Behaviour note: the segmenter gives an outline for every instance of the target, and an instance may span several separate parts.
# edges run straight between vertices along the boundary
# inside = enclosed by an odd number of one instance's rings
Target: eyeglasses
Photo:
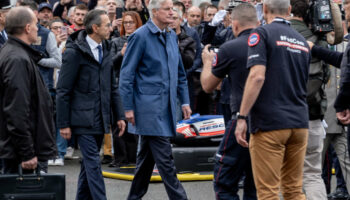
[[[123,24],[126,25],[134,25],[136,23],[132,21],[124,21]]]
[[[50,30],[56,30],[61,29],[61,26],[55,26],[50,28],[52,29]]]

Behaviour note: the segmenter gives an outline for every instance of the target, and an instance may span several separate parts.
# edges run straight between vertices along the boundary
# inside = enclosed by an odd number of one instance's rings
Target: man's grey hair
[[[35,15],[31,9],[27,7],[20,6],[18,7],[12,8],[8,13],[6,17],[5,24],[5,28],[6,32],[10,35],[14,35],[14,36],[23,34],[27,25],[32,23],[35,19]]]
[[[241,4],[232,9],[232,16],[231,14],[232,20],[237,20],[241,26],[245,26],[256,25],[258,21],[255,6],[249,3],[245,3]]]
[[[100,26],[102,22],[101,17],[101,15],[106,15],[107,13],[106,11],[98,9],[96,9],[88,12],[84,19],[84,23],[85,29],[88,35],[93,33],[93,29],[92,27],[95,23],[98,26]]]
[[[182,11],[177,8],[175,8],[174,6],[173,11],[177,13],[180,19],[181,18],[182,19],[183,18],[183,14]]]
[[[288,13],[288,11],[290,4],[290,0],[264,0],[264,2],[263,3],[268,7],[269,11],[273,14],[277,14],[284,15]]]
[[[124,7],[124,2],[121,0],[114,0],[115,4],[116,2],[117,7]]]
[[[124,1],[120,0],[115,0],[116,4],[117,2],[117,7],[124,7]]]
[[[70,7],[70,9],[68,10],[68,14],[67,15],[69,19],[71,16],[75,11],[75,6],[74,6]]]
[[[150,13],[150,17],[153,18],[153,14],[152,10],[155,9],[157,10],[162,6],[160,5],[166,1],[168,0],[150,0],[148,7],[149,13]]]
[[[94,9],[102,10],[107,12],[107,7],[103,5],[98,5],[100,6],[96,6]]]

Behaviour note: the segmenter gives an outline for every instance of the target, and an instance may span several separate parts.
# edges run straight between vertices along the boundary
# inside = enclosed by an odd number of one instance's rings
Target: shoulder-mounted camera
[[[324,34],[330,32],[334,30],[334,26],[332,18],[332,14],[331,9],[330,0],[310,0],[309,11],[306,21],[307,21],[307,23],[311,25],[311,30],[315,33]]]

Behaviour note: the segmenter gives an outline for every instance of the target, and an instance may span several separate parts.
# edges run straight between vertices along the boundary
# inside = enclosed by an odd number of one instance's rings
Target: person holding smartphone
[[[64,24],[62,20],[58,18],[56,18],[52,20],[49,25],[50,30],[53,32],[56,38],[58,48],[61,53],[65,45],[65,43],[68,37],[68,27],[66,26],[64,26]]]

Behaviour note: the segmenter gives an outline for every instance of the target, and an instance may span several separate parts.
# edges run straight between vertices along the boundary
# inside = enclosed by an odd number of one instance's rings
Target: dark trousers
[[[249,149],[241,146],[237,143],[235,136],[236,120],[230,120],[227,125],[227,127],[223,138],[221,142],[217,153],[215,157],[214,176],[214,189],[216,196],[216,200],[239,200],[239,197],[237,193],[239,189],[238,184],[242,176],[245,174],[244,185],[244,191],[243,200],[257,200],[256,189],[254,183],[251,166],[251,162],[250,158]],[[247,139],[249,139],[249,135],[247,135]]]
[[[136,135],[125,132],[122,137],[119,137],[118,134],[119,133],[113,134],[113,144],[115,161],[116,163],[121,164],[135,163],[136,161],[137,141],[137,137]]]
[[[104,136],[103,134],[99,135],[77,135],[77,141],[79,145],[82,155],[81,170],[79,176],[77,193],[76,200],[106,200],[106,196],[104,180],[102,174],[100,159],[99,153]]]
[[[0,159],[0,174],[4,173],[3,172],[3,167],[4,163],[3,165],[4,160],[2,159]]]
[[[170,139],[166,137],[154,136],[141,136],[141,146],[137,156],[137,163],[136,170],[135,174],[128,197],[128,200],[139,200],[144,196],[147,191],[149,185],[149,181],[151,177],[155,164],[156,164],[166,189],[168,196],[170,200],[187,200],[186,192],[179,181],[176,176],[176,171],[173,159],[172,154]]]
[[[338,158],[336,153],[332,145],[330,145],[326,153],[325,158],[324,165],[323,163],[322,177],[325,183],[327,193],[328,195],[331,191],[331,184],[332,170],[332,166],[334,166],[336,178],[337,180],[337,190],[341,190],[343,192],[348,193],[346,186],[346,182],[345,182]]]

